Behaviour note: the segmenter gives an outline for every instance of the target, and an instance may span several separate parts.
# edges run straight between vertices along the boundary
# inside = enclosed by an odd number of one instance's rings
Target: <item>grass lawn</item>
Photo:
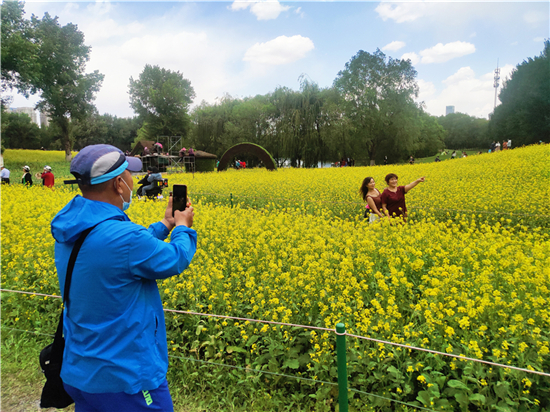
[[[481,149],[468,149],[464,150],[457,150],[456,160],[462,157],[462,151],[466,152],[467,156],[473,156],[477,155],[481,150],[482,154],[487,152],[487,150]],[[434,162],[437,155],[434,156],[422,158],[415,159],[415,163],[429,163]],[[442,161],[451,159],[451,157],[453,150],[446,150],[446,155],[439,155],[440,160]]]

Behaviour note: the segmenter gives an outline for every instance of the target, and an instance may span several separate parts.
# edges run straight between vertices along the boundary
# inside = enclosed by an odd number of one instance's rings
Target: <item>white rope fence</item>
[[[527,373],[540,375],[550,377],[550,373],[544,372],[503,364],[487,361],[480,359],[467,357],[462,355],[457,355],[409,345],[351,334],[346,332],[345,335],[355,338],[389,345],[403,348],[411,350],[417,350],[443,356],[450,357],[465,361],[469,361],[481,363],[497,367],[511,369]],[[225,315],[210,314],[197,312],[171,309],[163,309],[165,312],[190,315],[219,318],[255,323],[271,324],[292,327],[326,331],[336,333],[334,329],[305,325],[279,322],[275,321],[260,320],[251,318],[238,317]],[[57,298],[61,298],[61,296],[44,294],[31,292],[6,289],[0,289],[0,292],[6,292]]]

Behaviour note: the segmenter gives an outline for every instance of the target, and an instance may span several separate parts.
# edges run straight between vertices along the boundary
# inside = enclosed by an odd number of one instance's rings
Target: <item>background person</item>
[[[380,192],[375,187],[375,181],[373,177],[368,177],[363,180],[361,187],[359,191],[364,201],[367,202],[364,218],[369,218],[369,223],[376,221],[384,216],[381,211],[382,211],[382,205],[380,196]]]
[[[22,184],[23,184],[29,187],[33,185],[32,175],[31,175],[30,171],[30,167],[26,165],[23,168]]]
[[[61,375],[65,388],[74,400],[76,411],[174,411],[166,377],[168,362],[165,321],[162,304],[156,281],[180,274],[188,267],[196,251],[197,234],[192,228],[194,212],[191,205],[184,212],[176,211],[172,218],[172,196],[161,222],[154,223],[147,229],[132,222],[124,212],[131,205],[133,184],[131,171],[141,171],[141,159],[126,156],[114,146],[100,144],[84,147],[72,161],[70,170],[76,179],[66,183],[78,183],[83,196],[77,195],[56,215],[51,224],[52,234],[55,239],[55,262],[61,290],[63,294],[67,265],[74,243],[85,229],[94,228],[85,240],[75,263],[69,298],[64,311],[64,325],[65,345]],[[163,242],[172,231],[170,243]]]
[[[2,185],[3,184],[10,184],[10,171],[2,165],[0,168],[1,168],[0,175]]]
[[[425,177],[422,177],[412,182],[405,186],[398,186],[398,175],[391,173],[384,177],[388,187],[385,189],[380,198],[384,214],[390,217],[402,217],[404,221],[406,221],[407,215],[407,210],[405,200],[405,194],[407,193],[419,183],[425,181]]]
[[[43,186],[50,187],[51,189],[54,185],[55,180],[50,166],[45,166],[43,170],[43,172],[40,176],[40,177],[43,181]]]

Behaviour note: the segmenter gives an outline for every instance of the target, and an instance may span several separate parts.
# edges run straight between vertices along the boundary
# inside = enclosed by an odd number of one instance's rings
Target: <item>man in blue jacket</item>
[[[84,230],[95,226],[84,242],[76,260],[69,293],[70,299],[64,313],[64,333],[66,342],[61,377],[67,391],[75,401],[77,411],[174,411],[166,379],[168,360],[164,314],[156,280],[178,275],[188,267],[196,251],[197,233],[192,228],[194,212],[190,204],[184,212],[176,211],[173,218],[171,196],[163,219],[147,229],[131,222],[124,212],[131,204],[133,184],[131,172],[141,170],[141,160],[127,156],[111,145],[92,145],[81,150],[71,163],[71,171],[82,192],[70,201],[53,219],[51,227],[55,241],[55,261],[61,290],[63,293],[68,261],[74,244]],[[163,242],[172,230],[170,243]]]

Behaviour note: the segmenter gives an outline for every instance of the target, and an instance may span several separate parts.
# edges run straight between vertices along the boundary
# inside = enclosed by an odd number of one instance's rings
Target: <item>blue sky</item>
[[[27,18],[33,13],[41,17],[46,12],[59,16],[60,24],[75,23],[85,35],[85,43],[93,48],[86,71],[98,70],[106,76],[95,103],[99,112],[125,117],[133,115],[127,92],[130,77],[137,78],[146,63],[181,72],[190,81],[196,92],[195,104],[205,101],[212,104],[226,93],[237,98],[269,93],[280,85],[298,90],[300,74],[305,74],[322,88],[331,86],[338,73],[359,50],[373,52],[378,48],[393,58],[410,58],[417,72],[420,91],[419,101],[423,101],[428,112],[434,115],[444,115],[446,105],[454,105],[456,111],[486,118],[494,106],[493,72],[499,60],[502,80],[523,60],[541,54],[544,39],[549,38],[550,2],[329,2],[280,2],[276,1],[236,2],[60,2],[26,1]],[[13,107],[30,106],[38,100],[36,96],[27,101],[22,96],[14,96]]]

